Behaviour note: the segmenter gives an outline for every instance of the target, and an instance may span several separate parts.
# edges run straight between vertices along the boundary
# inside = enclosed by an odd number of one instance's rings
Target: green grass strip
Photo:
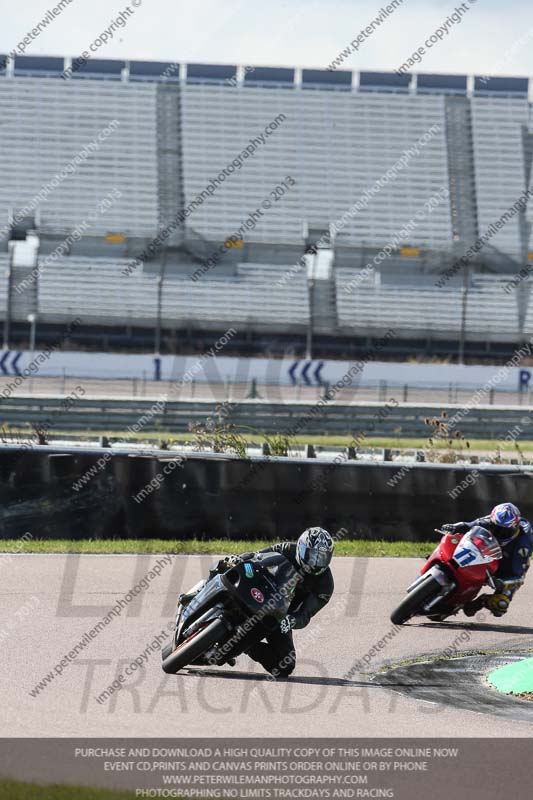
[[[16,781],[0,779],[0,800],[132,800],[136,797],[134,792],[117,790],[96,789],[74,786],[64,786],[54,785],[44,786]]]
[[[424,437],[386,436],[378,437],[365,437],[363,448],[422,449],[446,450],[449,446],[447,438],[436,438],[434,429],[428,429],[428,435]],[[153,442],[155,448],[162,439],[176,445],[184,443],[194,444],[194,439],[190,432],[175,432],[162,430],[127,434],[128,441]],[[353,443],[353,435],[348,434],[324,435],[305,434],[290,437],[290,445],[299,445],[312,444],[324,446],[347,446]],[[79,430],[75,431],[57,428],[52,431],[53,436],[70,437],[90,439],[87,444],[95,445],[95,440],[102,436],[121,438],[125,433],[119,429],[114,431],[109,429],[98,431]],[[501,451],[516,451],[515,441],[499,441],[495,439],[478,438],[469,436],[465,438],[470,442],[472,449],[494,452],[497,443]],[[247,431],[243,435],[248,442],[260,444],[268,438],[262,433],[251,433]],[[522,451],[533,451],[533,439],[516,439]],[[24,437],[28,437],[28,429],[11,427],[10,432]],[[456,453],[459,449],[459,442],[454,440],[453,449]],[[468,449],[464,448],[463,452],[467,455]],[[429,439],[434,443],[429,447]],[[9,439],[4,442],[10,444]]]
[[[222,539],[206,540],[164,540],[154,539],[140,540],[124,539],[102,540],[69,540],[33,539],[27,542],[12,540],[0,540],[0,553],[31,553],[52,554],[56,553],[105,554],[204,554],[215,555],[259,550],[272,542],[251,539],[244,541]],[[338,556],[376,557],[426,557],[434,548],[437,543],[400,541],[396,542],[355,540],[337,542],[334,553]]]
[[[488,681],[499,691],[505,694],[512,694],[533,693],[533,658],[529,658],[517,662],[513,662],[497,669],[490,673],[487,677]]]

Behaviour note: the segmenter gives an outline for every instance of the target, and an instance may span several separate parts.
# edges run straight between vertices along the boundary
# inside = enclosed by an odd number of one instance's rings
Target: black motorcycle
[[[288,560],[278,553],[255,554],[252,559],[234,564],[224,574],[215,574],[187,605],[178,604],[176,627],[172,642],[162,650],[163,670],[167,673],[174,674],[187,665],[204,666],[221,666],[247,651],[254,644],[260,641],[269,633],[279,629],[293,600],[295,589],[301,577]]]

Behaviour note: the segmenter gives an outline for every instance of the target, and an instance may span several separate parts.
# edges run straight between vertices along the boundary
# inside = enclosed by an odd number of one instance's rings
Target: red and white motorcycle
[[[474,600],[485,584],[497,592],[505,588],[517,588],[523,581],[502,581],[495,578],[502,556],[501,545],[491,532],[480,526],[475,526],[464,535],[446,532],[437,529],[436,532],[443,534],[439,543],[420,571],[420,575],[407,589],[408,594],[391,615],[391,621],[399,626],[414,616],[425,616],[434,621],[441,621],[462,609],[470,617],[484,606],[484,595]]]

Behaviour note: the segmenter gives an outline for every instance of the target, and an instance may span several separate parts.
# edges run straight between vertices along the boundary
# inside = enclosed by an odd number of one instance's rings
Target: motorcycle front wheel
[[[204,627],[182,642],[169,653],[167,647],[163,652],[163,661],[162,665],[163,671],[169,674],[175,674],[184,667],[192,663],[226,635],[227,631],[226,625],[219,619],[214,619]]]
[[[421,608],[424,603],[434,598],[441,592],[442,588],[440,584],[431,576],[429,577],[412,590],[392,613],[390,617],[392,623],[396,625],[402,625],[412,617],[419,613],[424,613]]]

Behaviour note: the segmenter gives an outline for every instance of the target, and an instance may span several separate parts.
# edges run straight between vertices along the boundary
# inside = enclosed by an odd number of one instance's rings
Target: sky
[[[126,24],[111,31],[109,40],[98,49],[98,57],[127,59],[326,68],[372,21],[391,0],[179,0],[71,0],[70,5],[24,48],[27,55],[79,55],[124,11]],[[420,47],[424,47],[423,59],[413,71],[489,75],[533,75],[533,7],[530,0],[455,0],[395,0],[399,6],[344,60],[343,67],[365,70],[396,70]],[[59,0],[25,0],[21,3],[9,3],[8,14],[4,12],[0,32],[0,54],[10,53]],[[462,5],[461,21],[447,25],[440,40],[429,49],[423,44]]]

